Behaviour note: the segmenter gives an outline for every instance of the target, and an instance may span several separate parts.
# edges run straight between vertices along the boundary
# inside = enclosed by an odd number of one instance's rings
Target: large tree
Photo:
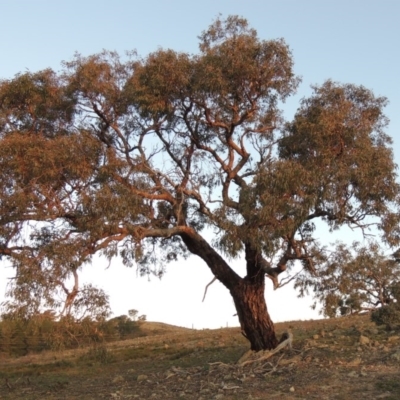
[[[279,107],[282,101],[295,92],[300,80],[294,75],[291,52],[283,40],[261,40],[242,18],[229,17],[225,20],[217,19],[200,37],[200,52],[194,55],[161,49],[140,60],[135,54],[124,60],[114,53],[106,52],[88,57],[76,56],[59,74],[49,70],[18,75],[0,85],[0,253],[9,258],[20,275],[49,268],[62,276],[74,273],[97,252],[109,258],[120,256],[125,264],[137,263],[142,273],[152,270],[162,275],[166,263],[191,254],[199,256],[231,294],[243,332],[254,350],[274,348],[278,342],[264,297],[266,275],[278,286],[278,276],[298,260],[306,271],[314,274],[322,257],[317,243],[314,221],[323,220],[333,230],[345,225],[365,230],[374,223],[389,243],[394,244],[398,238],[397,211],[399,188],[397,184],[390,139],[384,132],[387,121],[382,111],[387,101],[363,87],[329,81],[314,87],[311,97],[302,100],[293,120],[285,123]],[[229,259],[242,256],[244,260],[244,272],[241,276],[230,267]]]

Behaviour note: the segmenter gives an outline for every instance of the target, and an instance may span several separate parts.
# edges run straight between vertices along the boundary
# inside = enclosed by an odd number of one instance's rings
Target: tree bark
[[[260,258],[258,253],[250,249],[246,250],[248,277],[242,278],[236,274],[217,252],[198,234],[189,228],[184,234],[181,234],[182,239],[188,248],[190,252],[197,255],[204,260],[209,267],[216,278],[227,287],[233,298],[242,330],[243,335],[248,339],[251,345],[251,349],[257,351],[274,349],[278,344],[273,323],[270,317],[267,308],[264,295],[265,285],[265,275],[261,268],[259,260],[257,265],[257,259]]]
[[[244,278],[240,284],[235,288],[231,292],[237,312],[243,335],[248,339],[251,345],[251,350],[257,351],[274,349],[279,344],[275,332],[274,325],[269,315],[266,304],[264,294],[265,289],[264,280],[251,281]]]

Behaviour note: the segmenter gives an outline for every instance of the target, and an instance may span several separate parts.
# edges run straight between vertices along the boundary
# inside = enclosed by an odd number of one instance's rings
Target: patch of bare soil
[[[335,399],[339,400],[374,399],[400,400],[400,332],[379,329],[369,321],[369,315],[327,320],[290,322],[276,325],[279,333],[289,329],[293,334],[293,349],[285,348],[272,356],[246,363],[238,361],[247,350],[248,344],[237,328],[198,331],[150,323],[142,326],[144,337],[66,353],[50,353],[23,357],[16,359],[0,359],[0,399],[194,399],[198,400],[221,399]]]

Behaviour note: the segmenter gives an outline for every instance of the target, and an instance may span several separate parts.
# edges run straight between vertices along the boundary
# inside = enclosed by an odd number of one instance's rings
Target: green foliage
[[[98,346],[94,346],[88,349],[88,351],[81,356],[80,360],[90,364],[91,365],[94,363],[107,364],[111,363],[115,361],[115,358],[105,345],[102,345]]]
[[[326,249],[324,261],[320,264],[318,269],[313,276],[301,274],[295,285],[305,294],[311,288],[315,299],[323,305],[322,312],[325,316],[332,317],[357,313],[361,311],[373,309],[390,304],[394,301],[398,301],[400,265],[397,259],[384,254],[376,242],[370,242],[368,246],[362,246],[356,242],[350,248],[341,243],[337,243],[334,249]]]
[[[400,326],[400,303],[391,303],[393,304],[386,305],[376,310],[371,313],[371,320],[378,325],[385,325],[388,329],[392,329]]]
[[[135,52],[124,58],[107,51],[87,57],[76,55],[58,74],[50,70],[21,74],[0,83],[0,255],[7,258],[16,272],[8,293],[15,302],[15,309],[31,316],[46,308],[57,310],[64,316],[87,316],[105,318],[108,312],[106,295],[93,287],[80,287],[76,276],[95,254],[112,259],[119,256],[126,266],[136,266],[140,274],[162,276],[168,263],[193,253],[202,258],[217,278],[233,293],[245,282],[256,281],[262,286],[265,273],[279,286],[278,276],[298,263],[304,268],[296,283],[300,290],[323,287],[312,279],[318,269],[339,277],[339,265],[354,265],[344,247],[336,249],[346,261],[328,262],[326,254],[318,242],[317,219],[334,229],[346,226],[363,230],[374,224],[387,244],[394,245],[400,240],[399,187],[390,139],[385,132],[388,121],[384,114],[386,99],[361,86],[328,81],[314,87],[311,96],[302,100],[292,121],[285,121],[280,110],[282,102],[295,92],[300,80],[295,74],[292,54],[284,40],[262,40],[243,18],[231,16],[223,20],[218,18],[201,34],[198,54],[179,53],[170,49],[161,49],[141,59]],[[360,307],[354,296],[357,290],[344,290],[336,303],[343,311]],[[244,277],[232,270],[221,254],[234,258],[244,254],[246,266]],[[210,245],[200,234],[206,230],[214,235]],[[66,283],[75,281],[71,290]],[[367,269],[381,268],[371,264]]]

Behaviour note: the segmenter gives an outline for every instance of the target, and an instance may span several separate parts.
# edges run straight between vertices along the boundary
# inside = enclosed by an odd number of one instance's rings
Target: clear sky
[[[69,60],[75,52],[88,55],[107,49],[121,52],[136,49],[142,57],[160,47],[193,53],[198,51],[198,36],[220,12],[224,16],[236,14],[246,18],[262,39],[284,38],[292,50],[295,63],[295,72],[303,78],[298,94],[285,105],[287,119],[292,116],[300,98],[309,94],[311,84],[320,84],[329,78],[339,82],[361,84],[374,91],[376,95],[386,96],[390,102],[386,110],[391,122],[387,132],[393,137],[395,157],[398,163],[400,159],[400,141],[398,137],[400,126],[400,0],[394,0],[205,0],[199,1],[185,0],[115,0],[111,1],[97,0],[3,0],[0,5],[0,79],[10,79],[18,72],[35,71],[49,67],[58,70],[62,60]],[[212,274],[200,260],[193,257],[184,264],[171,265],[162,282],[155,278],[150,281],[137,277],[135,271],[124,268],[115,260],[108,269],[104,260],[98,260],[85,270],[83,278],[105,289],[111,295],[111,304],[115,315],[125,314],[128,309],[136,308],[150,319],[194,328],[229,326],[237,325],[233,304],[228,293],[218,282],[210,286],[205,303],[201,302],[205,285],[212,279]],[[274,292],[268,282],[266,297],[272,317],[275,321],[313,318],[318,314],[310,310],[311,299],[298,300],[290,286]],[[0,266],[0,299],[10,272]],[[235,263],[235,268],[240,272],[240,261]],[[350,234],[345,234],[346,240],[353,240]],[[329,243],[334,238],[325,238]]]

